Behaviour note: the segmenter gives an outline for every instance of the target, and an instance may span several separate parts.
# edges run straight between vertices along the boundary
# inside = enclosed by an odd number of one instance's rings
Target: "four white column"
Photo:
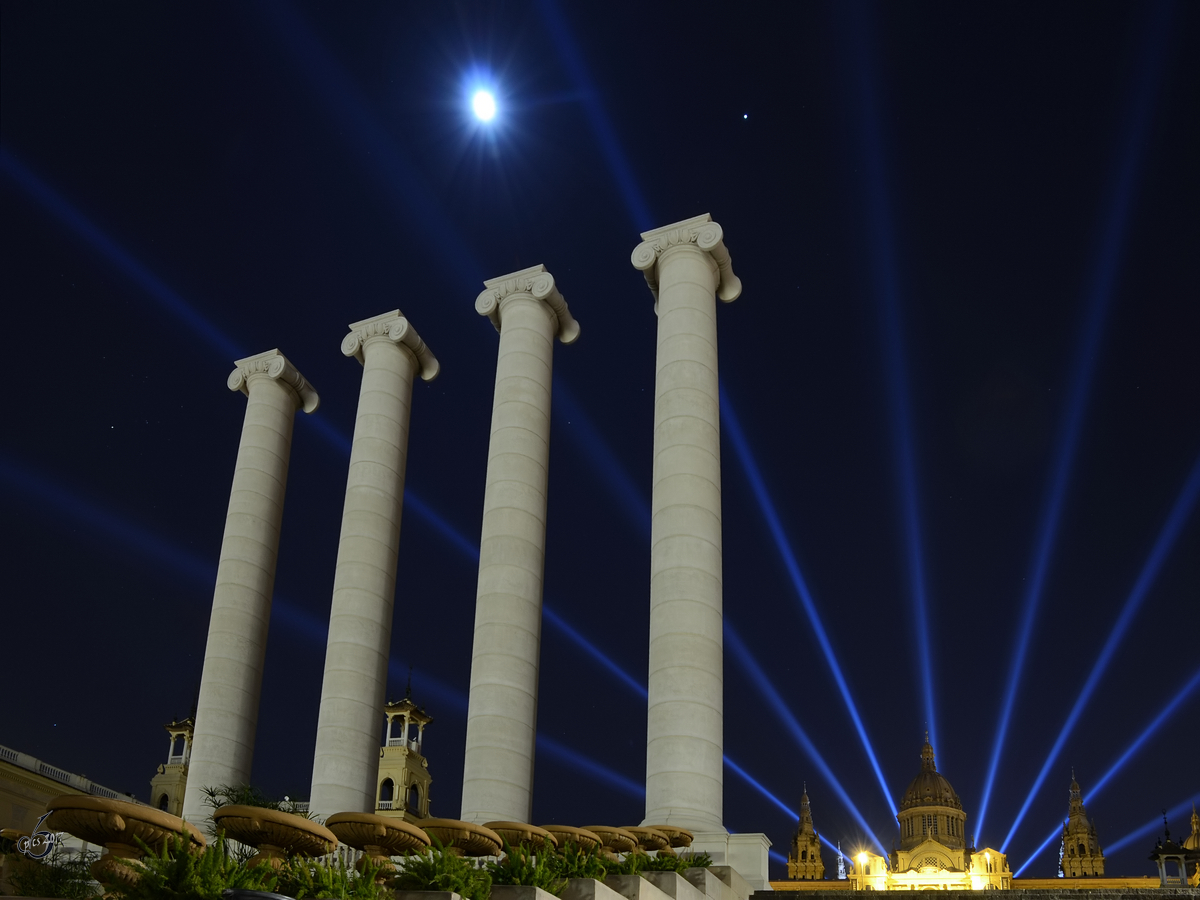
[[[720,226],[705,215],[644,233],[632,256],[633,265],[643,272],[656,301],[658,321],[653,465],[646,799],[646,824],[671,824],[702,832],[723,832],[723,675],[721,491],[718,362],[715,294],[728,303],[740,295],[741,282],[734,276]]]
[[[466,739],[461,819],[479,823],[499,820],[529,822],[531,814],[540,642],[549,452],[553,344],[556,337],[566,345],[575,342],[580,332],[551,276],[541,265],[485,282],[486,290],[476,299],[476,310],[490,319],[500,336],[483,514]]]
[[[311,786],[310,810],[324,817],[337,812],[374,812],[379,751],[380,714],[384,707],[401,523],[412,388],[415,373],[428,382],[437,376],[440,365],[398,309],[352,325],[342,344],[342,353],[357,359],[363,365],[363,377],[354,433],[335,576]]]
[[[264,660],[295,411],[314,412],[320,398],[303,377],[277,349],[236,361],[237,367],[228,379],[229,389],[243,392],[248,398],[220,554],[197,708],[183,816],[196,823],[209,816],[202,788],[249,783],[250,778]]]
[[[706,215],[645,233],[632,258],[655,296],[658,326],[653,473],[646,821],[722,833],[723,721],[721,491],[715,295],[729,303],[741,293],[718,225]],[[500,336],[484,503],[464,768],[462,819],[529,821],[531,814],[546,519],[553,342],[574,343],[580,331],[550,274],[538,266],[485,282],[475,309],[491,319]],[[379,714],[385,699],[413,377],[436,378],[438,362],[398,310],[351,325],[341,349],[364,367],[339,544],[309,808],[320,815],[375,809]],[[195,820],[204,816],[202,786],[248,783],[294,411],[316,409],[317,394],[277,350],[239,361],[228,385],[249,397],[224,537],[198,707],[184,815]]]

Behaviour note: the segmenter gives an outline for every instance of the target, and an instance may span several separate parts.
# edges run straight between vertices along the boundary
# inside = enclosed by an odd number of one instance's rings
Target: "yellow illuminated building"
[[[969,849],[966,837],[966,817],[959,797],[946,778],[937,771],[934,752],[927,735],[921,754],[921,769],[904,793],[897,818],[900,829],[900,845],[893,858],[867,852],[858,853],[850,880],[861,890],[969,890],[1008,889],[1012,887],[1012,876],[1005,854],[991,848]]]
[[[381,752],[377,778],[376,814],[400,818],[413,823],[429,816],[430,790],[431,778],[423,751],[424,728],[434,720],[407,695],[402,700],[388,703],[384,710],[387,721],[387,731]]]
[[[936,890],[1145,890],[1159,887],[1159,879],[1145,876],[1121,878],[1103,877],[1104,856],[1082,804],[1079,787],[1072,775],[1070,812],[1063,829],[1075,852],[1064,852],[1063,877],[1047,879],[1014,879],[1005,854],[990,847],[972,848],[967,840],[966,817],[960,798],[945,777],[937,771],[934,752],[927,735],[921,753],[921,769],[905,791],[898,811],[899,847],[890,857],[863,850],[849,858],[851,870],[845,880],[820,880],[822,876],[804,876],[794,862],[802,836],[811,833],[813,842],[817,841],[805,792],[800,822],[789,859],[789,880],[770,883],[777,891]],[[1200,816],[1193,814],[1192,835],[1184,844],[1200,851]],[[1200,868],[1194,878],[1200,882]]]
[[[1060,870],[1064,876],[1069,878],[1093,876],[1104,876],[1104,854],[1099,844],[1094,824],[1088,819],[1081,797],[1081,791],[1072,769],[1068,819],[1064,824],[1060,857]]]
[[[805,786],[801,801],[801,808],[797,828],[792,840],[788,860],[788,878],[795,880],[812,880],[821,881],[824,876],[824,866],[820,851],[820,840],[813,824],[809,799]]]

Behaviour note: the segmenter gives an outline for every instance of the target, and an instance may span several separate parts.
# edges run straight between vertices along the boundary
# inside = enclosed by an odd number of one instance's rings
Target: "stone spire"
[[[805,785],[801,800],[801,806],[797,829],[792,838],[788,861],[788,878],[794,880],[822,880],[824,876],[824,866],[820,851],[820,840],[813,823],[809,799]]]
[[[1072,768],[1072,780],[1070,785],[1068,818],[1064,824],[1060,867],[1064,877],[1100,876],[1104,874],[1104,855],[1098,841],[1094,824],[1089,820],[1082,800],[1080,788]]]
[[[927,771],[936,772],[935,754],[930,742],[928,731],[925,732],[925,740],[921,751],[922,767],[922,771]]]

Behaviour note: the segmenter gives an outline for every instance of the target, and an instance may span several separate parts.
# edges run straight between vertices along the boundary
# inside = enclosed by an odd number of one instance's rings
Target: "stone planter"
[[[247,865],[252,866],[265,864],[277,869],[281,867],[288,856],[297,855],[307,857],[322,856],[332,852],[339,840],[330,830],[314,821],[293,814],[271,809],[239,805],[219,807],[213,814],[214,826],[228,838],[258,849],[258,853],[247,861]]]
[[[655,851],[661,854],[673,856],[675,855],[671,848],[671,842],[667,835],[652,828],[643,827],[625,826],[624,830],[634,835],[638,842],[639,847],[644,851]]]
[[[502,841],[499,835],[487,827],[464,821],[448,819],[430,818],[420,820],[419,827],[432,839],[436,839],[444,847],[461,856],[475,857],[488,856],[499,856],[502,851]]]
[[[139,859],[146,853],[138,844],[138,839],[153,851],[158,851],[177,834],[185,833],[190,851],[204,850],[206,840],[195,826],[167,813],[139,804],[84,795],[73,794],[56,797],[46,806],[50,814],[44,824],[45,830],[64,831],[87,842],[104,846],[110,852],[91,865],[91,875],[106,886],[136,883],[140,876],[138,869],[125,861]]]
[[[574,843],[584,850],[588,850],[592,848],[601,846],[602,842],[598,835],[590,830],[562,825],[548,825],[543,828],[554,836],[561,848],[570,843]]]
[[[553,848],[558,848],[558,841],[552,833],[544,828],[523,823],[503,821],[487,822],[484,827],[490,829],[502,838],[510,847],[527,846],[535,852],[544,845],[548,845]]]
[[[632,852],[638,847],[638,837],[625,829],[613,826],[602,826],[588,825],[584,829],[593,833],[600,839],[604,857],[613,861],[617,861],[617,855]]]
[[[358,863],[359,872],[363,870],[366,860],[380,868],[376,881],[382,883],[396,871],[389,857],[405,855],[412,850],[422,850],[430,846],[430,838],[423,830],[401,819],[379,816],[374,814],[345,812],[336,814],[327,818],[326,827],[342,842],[365,853]]]
[[[680,848],[689,847],[694,839],[694,834],[690,830],[675,826],[665,825],[648,825],[649,829],[660,832],[665,835],[668,839],[672,848]]]

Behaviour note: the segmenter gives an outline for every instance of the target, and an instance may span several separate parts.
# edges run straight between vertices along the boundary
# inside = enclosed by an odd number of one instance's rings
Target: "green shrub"
[[[279,871],[276,891],[299,900],[322,898],[326,900],[390,900],[392,894],[389,890],[377,884],[375,880],[380,869],[368,862],[360,874],[348,868],[339,859],[336,865],[327,865],[308,858],[291,857]]]
[[[394,880],[394,887],[400,890],[419,891],[452,891],[459,894],[466,900],[488,900],[492,881],[490,873],[471,862],[454,854],[433,837],[433,846],[422,852],[414,852],[409,854],[402,865],[402,870]]]
[[[541,849],[535,854],[528,846],[511,847],[506,840],[504,844],[505,855],[499,861],[487,863],[493,884],[534,886],[558,896],[567,885],[567,879],[562,876],[558,852],[548,847]]]
[[[606,878],[613,863],[602,857],[600,848],[582,849],[578,843],[569,843],[555,855],[556,871],[561,878],[590,878],[601,881]]]
[[[240,805],[277,810],[309,819],[314,819],[315,815],[307,811],[302,811],[297,808],[297,802],[285,797],[285,800],[276,800],[269,797],[256,787],[246,784],[237,785],[221,785],[214,787],[202,787],[201,791],[205,798],[205,803],[214,810],[227,805]]]
[[[610,864],[609,874],[637,874],[648,871],[673,871],[682,875],[687,869],[695,867],[707,867],[712,865],[712,858],[706,853],[693,854],[684,850],[685,855],[674,856],[662,855],[650,856],[644,853],[630,853],[620,863]]]
[[[275,873],[268,867],[249,867],[227,854],[223,839],[219,838],[202,852],[191,852],[189,838],[182,833],[176,835],[156,853],[138,841],[147,854],[139,861],[130,861],[130,865],[140,870],[142,876],[136,884],[113,886],[111,895],[122,900],[221,900],[223,891],[232,888],[273,891],[276,883]]]
[[[90,864],[100,857],[98,853],[77,854],[65,851],[56,846],[45,860],[36,860],[20,855],[15,858],[10,878],[10,882],[16,896],[55,898],[66,900],[83,900],[99,896],[102,890],[90,873]]]

